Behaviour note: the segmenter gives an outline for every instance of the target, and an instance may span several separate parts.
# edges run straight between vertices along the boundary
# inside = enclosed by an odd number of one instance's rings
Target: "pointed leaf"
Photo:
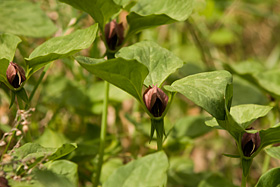
[[[268,171],[261,176],[257,184],[256,183],[256,187],[279,187],[280,183],[280,167],[276,168],[274,168]]]
[[[167,181],[168,159],[164,152],[161,151],[144,157],[137,160],[132,161],[129,163],[121,167],[114,171],[114,172],[103,185],[105,187],[121,187],[144,186],[165,186]]]
[[[269,128],[270,129],[262,130],[260,131],[261,143],[260,147],[259,149],[275,143],[280,143],[280,124],[277,125],[277,126]]]
[[[21,41],[21,39],[15,35],[3,33],[4,34],[0,34],[0,81],[2,82],[6,82],[4,83],[9,84],[6,77],[6,72],[10,61],[11,62],[13,60],[17,46]],[[0,26],[2,24],[1,22]]]
[[[165,86],[165,89],[172,92],[179,92],[207,111],[214,117],[221,120],[225,120],[226,113],[225,108],[231,104],[225,102],[232,100],[224,97],[231,94],[226,94],[227,87],[232,83],[232,75],[228,72],[223,70],[221,71],[217,71],[202,73],[197,74],[189,76],[173,82],[171,86]]]
[[[55,60],[74,54],[79,51],[83,49],[88,48],[93,42],[95,40],[98,28],[97,24],[94,25],[89,27],[85,29],[78,30],[68,35],[64,36],[56,37],[49,40],[44,43],[36,48],[30,55],[26,60],[27,60],[30,68],[32,68],[32,73],[31,71],[30,75],[48,63]]]
[[[274,70],[265,71],[254,75],[254,77],[259,85],[261,87],[274,96],[280,98],[280,70],[278,69],[272,69]]]
[[[231,108],[230,113],[236,123],[238,123],[244,130],[258,118],[265,116],[272,108],[273,107],[267,106],[258,105],[252,104],[246,104],[244,105],[240,105],[232,107]]]
[[[117,13],[121,8],[122,7],[114,2],[116,2],[122,5],[122,4],[126,3],[125,1],[123,2],[120,0],[116,1],[118,0],[58,0],[60,1],[68,4],[76,8],[86,12],[98,23],[99,23],[100,29],[101,27],[102,31],[105,25],[113,15]]]
[[[142,87],[144,80],[148,73],[148,69],[142,64],[135,61],[129,61],[121,58],[111,59],[106,61],[105,59],[97,59],[80,56],[75,58],[80,64],[83,67],[90,72],[116,86],[122,89],[133,96],[141,102],[142,100]]]
[[[183,61],[176,56],[171,52],[155,43],[150,41],[143,41],[130,46],[122,48],[116,55],[116,57],[120,57],[129,60],[136,60],[141,63],[145,65],[148,69],[149,73],[144,82],[145,86],[154,85],[158,85],[159,88],[164,81],[170,74],[175,72],[179,68],[183,66]]]
[[[280,159],[280,146],[276,146],[275,148],[274,146],[272,147],[266,148],[265,150],[268,155],[274,158],[279,159]]]
[[[193,4],[193,0],[177,0],[175,4],[173,0],[160,0],[154,1],[146,0],[142,0],[137,2],[135,6],[130,10],[132,12],[127,16],[127,20],[129,24],[130,28],[128,33],[128,37],[135,33],[148,28],[161,25],[168,24],[178,21],[183,21],[187,19],[192,12]]]
[[[0,10],[0,32],[8,32],[13,34],[34,37],[46,37],[52,35],[57,29],[55,25],[52,22],[45,14],[41,9],[39,3],[35,4],[27,1],[12,1],[0,0],[0,5],[1,3]]]

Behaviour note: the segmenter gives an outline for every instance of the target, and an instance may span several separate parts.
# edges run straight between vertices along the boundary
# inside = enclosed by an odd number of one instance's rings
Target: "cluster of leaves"
[[[279,107],[280,73],[278,69],[264,67],[254,62],[244,62],[237,64],[231,64],[223,63],[225,70],[214,71],[194,74],[189,76],[184,70],[190,66],[171,52],[152,41],[141,41],[126,47],[121,46],[113,52],[115,58],[106,60],[92,50],[98,50],[99,39],[97,35],[99,30],[104,41],[105,24],[123,10],[128,11],[127,20],[129,27],[126,33],[124,43],[130,43],[136,39],[135,35],[141,31],[145,34],[145,29],[186,20],[191,14],[194,4],[192,0],[169,1],[163,0],[152,1],[144,0],[133,2],[126,0],[87,0],[83,1],[75,0],[60,0],[87,13],[93,18],[96,23],[84,29],[77,30],[68,35],[51,38],[35,48],[30,55],[25,55],[22,42],[26,38],[15,36],[42,37],[51,36],[57,29],[37,5],[26,1],[12,2],[0,1],[0,17],[7,17],[0,27],[0,31],[5,33],[0,35],[0,81],[13,92],[10,98],[12,105],[16,96],[18,103],[21,99],[29,107],[32,103],[33,93],[27,94],[30,89],[27,82],[32,82],[41,68],[45,67],[41,75],[45,74],[53,61],[60,59],[64,62],[74,76],[74,80],[65,79],[64,75],[49,77],[44,86],[42,106],[52,100],[54,104],[52,120],[47,122],[49,127],[53,126],[56,131],[46,128],[42,136],[35,141],[38,143],[26,143],[21,147],[9,153],[13,159],[1,164],[7,174],[10,183],[14,186],[23,184],[13,180],[13,175],[23,176],[22,181],[31,186],[50,186],[54,184],[60,186],[78,186],[78,173],[82,184],[91,181],[92,175],[95,171],[97,155],[99,127],[93,124],[99,122],[100,104],[105,95],[101,89],[104,83],[95,79],[94,85],[90,85],[95,77],[82,71],[82,67],[97,77],[107,81],[116,87],[111,86],[110,100],[116,109],[121,108],[121,102],[125,99],[134,97],[142,107],[138,111],[150,114],[147,110],[143,101],[142,92],[143,86],[157,85],[171,95],[170,103],[177,92],[183,95],[214,117],[206,122],[208,126],[204,125],[205,114],[196,117],[188,116],[176,121],[175,125],[171,128],[166,124],[168,130],[165,151],[150,154],[123,165],[124,159],[118,158],[123,151],[120,145],[124,132],[115,134],[111,133],[112,138],[107,141],[108,145],[106,150],[107,160],[104,164],[101,179],[103,186],[165,186],[169,184],[191,186],[235,186],[221,174],[211,172],[199,173],[194,173],[192,161],[187,157],[177,154],[185,150],[185,146],[191,144],[192,139],[200,136],[211,130],[209,126],[225,130],[236,140],[239,155],[227,155],[241,158],[244,176],[247,176],[253,158],[266,146],[280,142],[279,136],[280,130],[279,125],[260,131],[261,145],[250,157],[244,156],[242,149],[242,137],[244,133],[256,133],[257,130],[246,130],[255,120],[268,114],[272,107],[259,105],[268,102],[253,104],[243,104],[239,101],[238,105],[233,106],[236,93],[232,74],[236,75],[239,84],[245,84],[246,88],[254,88],[260,97],[264,97],[260,90],[268,94],[276,100],[274,107]],[[14,60],[17,47],[24,58],[27,80],[18,88],[12,87],[6,78],[6,71],[10,62]],[[138,132],[131,141],[131,147],[136,146],[131,152],[136,159],[139,148],[149,141],[148,124],[144,117],[139,123],[132,114],[128,113],[123,117],[131,122]],[[217,30],[215,34],[211,35],[210,41],[222,45],[230,44],[234,39],[228,30]],[[55,117],[62,110],[60,106],[71,107],[74,113],[83,116],[70,126],[62,117]],[[264,186],[278,184],[278,178],[270,176],[279,175],[279,167],[263,175],[256,186]],[[279,159],[279,147],[272,147],[265,150],[270,155]],[[89,57],[74,54],[89,47],[93,43]],[[193,35],[204,56],[205,46],[201,46],[194,30]],[[207,67],[210,63],[210,53],[203,58]],[[47,109],[40,105],[35,107],[43,114]],[[68,133],[69,140],[59,133],[59,129]],[[188,20],[187,25],[191,26],[190,30],[195,28],[193,22]],[[64,115],[70,121],[76,119],[70,115]],[[219,7],[215,13],[221,13],[224,7]],[[39,130],[36,126],[33,130],[38,137]],[[137,137],[142,134],[141,143],[137,143]],[[21,17],[21,12],[29,12],[24,18]],[[82,16],[75,21],[77,26],[82,18]],[[113,131],[122,129],[122,127],[114,127]],[[172,106],[166,109],[164,116],[168,109],[172,112]],[[81,67],[76,66],[74,60],[78,62]],[[27,179],[31,172],[32,180]],[[165,82],[173,84],[163,86]],[[78,14],[78,10],[70,9]],[[28,21],[22,23],[21,18]],[[78,170],[77,164],[83,168]],[[208,6],[216,1],[210,1]],[[31,21],[35,16],[37,21]],[[178,70],[184,74],[178,75]],[[69,142],[78,142],[73,145]],[[37,89],[36,82],[33,87]],[[87,85],[83,87],[85,80]],[[75,127],[78,123],[83,124]],[[119,120],[118,124],[124,121]]]

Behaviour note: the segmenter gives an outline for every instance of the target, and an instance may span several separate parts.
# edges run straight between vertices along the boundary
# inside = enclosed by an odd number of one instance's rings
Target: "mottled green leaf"
[[[78,30],[68,35],[64,36],[56,37],[49,40],[44,43],[36,48],[30,55],[26,60],[27,60],[30,68],[32,68],[32,73],[29,74],[33,73],[50,62],[73,54],[81,50],[89,47],[93,42],[95,40],[98,28],[97,24],[94,25],[89,27],[85,29]]]
[[[116,55],[116,57],[120,57],[125,59],[128,60],[136,60],[141,63],[145,65],[148,69],[149,73],[144,82],[146,86],[152,85],[156,85],[161,86],[164,81],[170,74],[175,72],[178,68],[182,67],[183,63],[183,61],[177,57],[172,53],[168,50],[151,41],[143,41],[130,46],[122,48]]]
[[[267,106],[258,105],[252,104],[246,104],[244,105],[240,105],[232,107],[231,108],[230,113],[236,123],[238,123],[244,130],[258,118],[265,116],[272,108],[273,107]]]
[[[60,1],[68,4],[76,8],[86,12],[98,23],[102,30],[103,30],[104,26],[114,14],[116,14],[121,8],[120,4],[121,5],[124,5],[126,2],[126,0],[58,0]]]
[[[256,183],[256,187],[279,187],[280,185],[280,167],[276,168],[274,168],[268,171],[261,176],[257,184]]]
[[[214,117],[218,119],[224,120],[226,115],[226,106],[230,106],[230,103],[226,103],[226,101],[230,102],[231,98],[226,98],[226,91],[228,86],[232,84],[232,75],[228,72],[223,70],[221,71],[217,71],[202,73],[197,74],[189,76],[173,82],[171,86],[165,86],[165,89],[172,92],[179,92],[188,98],[195,103],[203,108],[208,112]]]
[[[132,12],[127,16],[127,20],[129,24],[130,28],[128,33],[128,37],[133,34],[140,31],[152,27],[172,23],[178,21],[183,21],[188,18],[192,11],[193,5],[193,0],[177,0],[175,4],[173,0],[160,0],[154,1],[146,0],[142,0],[137,2],[135,6],[130,10]]]
[[[145,79],[148,73],[148,69],[142,64],[134,60],[129,61],[121,58],[117,58],[108,60],[102,59],[96,59],[80,56],[75,58],[80,64],[83,67],[90,72],[101,78],[118,87],[122,89],[130,94],[140,101],[142,100],[142,86]]]
[[[148,155],[144,157],[133,161],[115,170],[113,173],[103,185],[105,187],[121,187],[144,186],[165,186],[167,181],[168,159],[163,151]]]
[[[4,0],[0,0],[0,32],[6,32],[18,35],[21,35],[33,37],[45,37],[50,36],[57,30],[56,26],[52,22],[45,14],[41,9],[39,4],[32,3],[27,1],[17,0],[10,1]]]

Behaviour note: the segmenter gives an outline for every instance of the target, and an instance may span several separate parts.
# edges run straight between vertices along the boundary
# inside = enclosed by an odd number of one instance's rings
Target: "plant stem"
[[[245,177],[242,173],[242,180],[241,187],[246,187],[246,185],[247,177]]]
[[[151,122],[151,124],[154,129],[156,130],[157,136],[157,149],[158,151],[162,150],[163,139],[163,135],[165,135],[164,124],[164,120],[163,118],[157,119],[153,119],[152,117]]]
[[[262,174],[263,174],[267,171],[269,167],[270,159],[271,157],[267,154],[266,153],[264,160],[262,168]]]
[[[92,186],[96,187],[98,186],[100,179],[102,167],[103,161],[104,152],[106,136],[107,124],[108,105],[109,93],[109,84],[106,80],[105,83],[105,87],[104,89],[105,91],[102,116],[101,130],[100,135],[100,140],[99,155],[98,160],[97,171],[96,176],[94,180],[94,185]]]

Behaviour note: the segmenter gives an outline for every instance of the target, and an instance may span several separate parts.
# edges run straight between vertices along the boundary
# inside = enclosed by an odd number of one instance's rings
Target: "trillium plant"
[[[50,186],[54,184],[61,186],[78,186],[77,172],[79,167],[74,161],[87,149],[96,152],[94,158],[88,158],[84,159],[91,164],[86,167],[92,168],[91,177],[79,176],[87,179],[94,187],[101,186],[168,186],[170,181],[177,180],[179,175],[174,178],[176,160],[170,158],[174,153],[167,148],[170,142],[175,136],[177,123],[173,124],[167,119],[174,109],[172,105],[177,96],[188,100],[201,110],[200,127],[192,127],[200,132],[204,129],[220,131],[226,131],[232,138],[236,145],[235,153],[224,153],[224,156],[240,159],[242,170],[240,174],[240,186],[246,186],[253,160],[265,147],[267,152],[272,149],[271,145],[280,143],[280,124],[269,124],[271,128],[263,129],[255,124],[259,119],[271,114],[278,115],[280,92],[276,92],[267,87],[266,81],[274,80],[264,70],[257,73],[225,63],[220,69],[210,65],[205,57],[205,63],[208,69],[203,72],[176,77],[179,71],[185,67],[186,63],[170,51],[153,41],[139,40],[139,34],[152,28],[177,23],[187,23],[191,30],[197,46],[201,48],[202,56],[205,52],[199,41],[194,21],[190,17],[192,13],[196,15],[195,0],[180,0],[176,1],[158,0],[153,1],[147,0],[132,1],[126,0],[59,0],[58,4],[79,12],[82,16],[74,20],[60,36],[50,37],[56,30],[54,26],[37,5],[26,1],[15,2],[3,1],[2,5],[8,13],[10,7],[14,7],[20,11],[30,12],[29,19],[36,17],[40,18],[41,22],[33,25],[30,21],[26,26],[35,30],[33,34],[28,28],[23,27],[21,31],[13,31],[6,25],[0,27],[0,80],[3,88],[9,91],[10,109],[18,108],[12,129],[4,133],[0,143],[3,148],[1,159],[0,186]],[[44,147],[39,141],[33,142],[28,127],[31,115],[35,113],[33,99],[43,81],[49,79],[47,72],[60,59],[70,59],[85,70],[92,79],[91,74],[102,80],[103,84],[101,118],[98,145],[85,148],[77,142],[73,143],[64,143],[57,147]],[[113,158],[116,152],[112,151],[108,154],[109,142],[112,138],[108,134],[108,127],[110,116],[110,90],[117,87],[135,99],[144,120],[149,121],[149,146],[156,144],[150,153],[117,168],[110,175],[106,173],[108,169],[108,159]],[[249,81],[272,96],[276,101],[269,105],[247,104],[233,105],[234,83],[236,75],[247,77]],[[234,186],[230,180],[219,174],[198,174],[193,180],[199,176],[199,180],[192,185],[188,185],[183,182],[178,186],[207,186],[208,181],[211,186]],[[276,168],[263,174],[255,184],[259,187],[263,186],[270,187],[279,185],[280,169]],[[16,52],[22,49],[21,42],[25,42],[25,37],[49,37],[46,41],[35,47],[29,55]],[[103,40],[103,55],[98,57],[92,52],[87,55],[82,55],[81,50],[87,49],[93,45],[92,51],[97,50],[97,42]],[[76,29],[80,19],[87,15],[92,18],[91,25],[81,29]],[[180,168],[184,169],[186,162],[180,162]],[[36,83],[31,86],[27,83],[36,79]],[[45,32],[37,33],[35,29],[41,29]],[[280,75],[279,71],[274,74],[272,76]],[[17,59],[24,59],[20,64]],[[43,29],[48,25],[48,29]]]

